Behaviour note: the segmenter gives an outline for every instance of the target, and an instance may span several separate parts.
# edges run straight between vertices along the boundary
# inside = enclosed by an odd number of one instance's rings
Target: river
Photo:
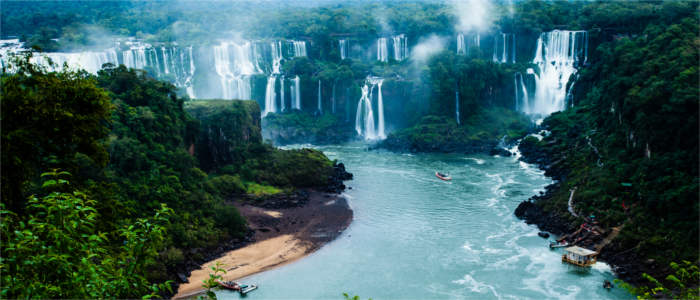
[[[376,299],[623,299],[632,297],[620,288],[606,290],[602,287],[603,279],[614,280],[609,266],[600,262],[587,270],[561,263],[561,252],[548,249],[548,241],[538,236],[538,228],[526,224],[512,215],[518,203],[541,191],[551,181],[539,170],[512,157],[492,157],[484,155],[437,154],[401,154],[384,151],[366,151],[366,145],[359,143],[343,145],[316,147],[332,159],[339,159],[354,176],[354,180],[346,182],[350,188],[345,193],[354,212],[354,221],[340,237],[309,256],[291,264],[246,278],[240,281],[258,284],[260,288],[246,297],[252,299],[342,299],[342,293]],[[454,178],[451,182],[441,181],[433,175],[436,170],[448,173]],[[238,294],[220,290],[217,294],[220,299],[238,299]]]

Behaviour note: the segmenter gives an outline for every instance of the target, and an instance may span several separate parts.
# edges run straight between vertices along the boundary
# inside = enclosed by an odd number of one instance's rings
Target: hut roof
[[[587,249],[576,246],[572,246],[565,249],[565,251],[570,252],[576,254],[580,256],[588,256],[592,255],[597,254],[597,252]]]

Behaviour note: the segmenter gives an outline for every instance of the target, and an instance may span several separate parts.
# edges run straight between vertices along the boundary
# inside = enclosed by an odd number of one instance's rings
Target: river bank
[[[344,197],[338,194],[306,190],[308,197],[305,201],[299,201],[297,206],[281,205],[277,202],[264,201],[259,203],[239,202],[232,203],[248,221],[249,227],[254,233],[252,238],[253,242],[240,248],[225,253],[220,257],[204,264],[198,269],[192,271],[187,283],[181,284],[174,298],[181,298],[195,295],[203,291],[202,281],[208,278],[211,271],[210,267],[220,261],[227,273],[223,275],[223,280],[235,280],[293,262],[317,250],[340,235],[349,225],[353,217],[353,213]]]

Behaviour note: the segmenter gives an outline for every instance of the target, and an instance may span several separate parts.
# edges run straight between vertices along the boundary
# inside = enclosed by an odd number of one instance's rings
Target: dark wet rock
[[[189,282],[186,275],[182,273],[177,273],[178,278],[179,278],[181,283],[187,283]]]
[[[538,235],[539,236],[546,239],[550,237],[550,234],[546,232],[539,232]]]
[[[340,193],[346,189],[346,186],[344,185],[344,181],[353,179],[353,174],[346,171],[345,167],[343,163],[336,163],[333,168],[334,169],[328,184],[323,190],[330,193]]]

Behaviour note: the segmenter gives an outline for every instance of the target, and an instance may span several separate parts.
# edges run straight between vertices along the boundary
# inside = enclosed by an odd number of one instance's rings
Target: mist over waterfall
[[[347,58],[348,57],[349,47],[348,41],[344,39],[342,39],[338,41],[339,43],[339,51],[341,60],[343,60]]]
[[[95,75],[99,69],[100,70],[102,65],[106,63],[112,63],[116,65],[119,63],[116,51],[113,49],[109,49],[101,52],[91,52],[93,51],[74,53],[47,53],[40,55],[36,55],[32,57],[31,62],[40,65],[47,67],[49,64],[47,58],[54,62],[57,68],[48,68],[51,70],[61,69],[64,63],[67,63],[71,67],[83,69]]]
[[[388,62],[388,54],[387,39],[385,38],[378,38],[377,41],[377,60],[383,62]]]
[[[384,112],[382,90],[381,90],[384,79],[379,77],[375,77],[369,76],[365,81],[365,83],[361,90],[362,95],[358,102],[356,113],[355,128],[358,135],[363,137],[367,140],[384,139],[386,138],[384,117]],[[377,90],[377,106],[378,122],[375,126],[373,103],[373,95],[375,87]]]
[[[532,63],[538,66],[538,72],[533,72],[535,84],[535,93],[532,103],[523,104],[521,109],[525,113],[544,116],[566,108],[567,85],[572,75],[576,73],[579,66],[587,61],[588,43],[588,33],[584,31],[564,31],[556,30],[549,32],[542,33],[538,39],[536,51]]]
[[[397,61],[401,61],[405,59],[408,55],[408,45],[407,38],[405,34],[402,34],[395,36],[392,38],[393,42],[393,49],[394,59]]]

